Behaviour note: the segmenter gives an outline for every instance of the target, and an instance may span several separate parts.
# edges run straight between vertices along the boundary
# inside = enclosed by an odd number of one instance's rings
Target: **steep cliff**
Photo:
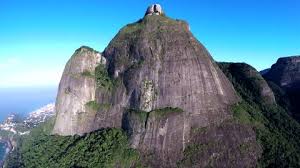
[[[188,28],[189,26],[183,21],[175,20],[162,16],[153,15],[145,17],[136,23],[128,25],[121,30],[105,50],[103,54],[108,59],[108,70],[110,75],[116,80],[121,80],[126,91],[127,101],[125,115],[123,118],[123,128],[129,132],[133,146],[140,149],[147,155],[154,154],[155,159],[161,159],[168,164],[174,164],[174,160],[180,159],[182,155],[182,151],[189,141],[192,128],[204,127],[213,123],[216,124],[230,118],[229,105],[236,103],[238,99],[232,86],[216,65],[207,51],[193,36]],[[106,122],[119,117],[113,116],[110,118],[105,118]]]
[[[96,112],[93,108],[88,105],[95,100],[96,87],[94,75],[95,71],[95,67],[99,64],[104,63],[105,59],[101,55],[100,53],[88,47],[83,46],[75,51],[75,52],[67,63],[60,82],[56,103],[56,109],[57,115],[55,125],[53,132],[54,134],[67,135],[81,134],[88,132],[92,129],[95,116]]]
[[[294,56],[290,57],[287,57],[279,58],[275,64],[273,64],[271,68],[264,76],[267,80],[276,84],[277,85],[284,91],[290,102],[289,109],[291,112],[294,118],[300,121],[300,107],[299,103],[300,97],[300,56]]]
[[[61,81],[57,101],[57,116],[53,133],[61,135],[79,135],[103,128],[123,128],[129,135],[131,146],[139,150],[145,165],[155,167],[175,167],[178,161],[184,159],[184,152],[192,146],[196,141],[200,143],[208,143],[215,140],[220,144],[215,147],[215,153],[208,152],[202,159],[211,159],[216,161],[216,165],[231,164],[230,155],[223,153],[230,148],[232,142],[236,147],[231,150],[237,158],[233,167],[252,167],[256,162],[259,156],[259,146],[256,142],[255,134],[250,126],[232,122],[233,117],[231,107],[240,100],[232,85],[219,68],[203,45],[197,41],[189,30],[189,25],[183,21],[171,19],[157,12],[157,14],[147,15],[136,23],[130,24],[121,29],[102,54],[107,60],[106,65],[97,63],[101,57],[99,53],[92,51],[76,52],[67,65]],[[238,145],[249,142],[252,150],[241,155]],[[197,133],[193,131],[202,128],[210,130],[207,134]],[[216,152],[223,156],[223,160],[214,157]],[[208,162],[203,162],[199,166],[208,166]]]
[[[299,87],[300,79],[300,56],[293,56],[291,57],[287,57],[279,58],[276,63],[272,65],[271,69],[265,74],[264,75],[265,78],[274,82],[280,86],[284,88]]]

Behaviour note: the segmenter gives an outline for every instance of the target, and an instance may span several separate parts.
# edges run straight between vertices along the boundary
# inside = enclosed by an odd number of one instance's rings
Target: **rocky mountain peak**
[[[278,59],[277,61],[271,68],[264,76],[268,79],[274,82],[280,86],[285,88],[297,86],[300,82],[300,56],[292,56],[290,57],[283,57]]]
[[[150,15],[160,15],[164,14],[164,13],[160,4],[152,4],[154,5],[150,5],[147,9],[145,15],[145,16]]]
[[[188,146],[193,134],[193,130],[205,127],[214,127],[232,118],[231,106],[235,104],[240,100],[232,85],[220,69],[204,46],[197,40],[189,30],[188,24],[184,21],[171,19],[163,15],[160,5],[152,5],[148,9],[144,18],[134,23],[129,24],[122,28],[105,49],[101,55],[107,60],[106,64],[97,64],[97,53],[85,53],[85,57],[81,57],[81,53],[76,53],[77,57],[72,58],[67,65],[60,84],[57,102],[57,117],[53,133],[64,135],[82,134],[103,128],[122,128],[128,133],[132,147],[137,149],[145,156],[153,155],[153,159],[144,161],[155,167],[174,167],[177,160],[182,159],[184,149]],[[83,67],[73,75],[73,69],[79,65]],[[252,131],[248,131],[244,137],[253,136]],[[84,69],[88,69],[90,73],[85,72]],[[212,138],[216,135],[212,132]],[[74,59],[78,57],[83,60]]]
[[[300,121],[300,106],[299,102],[300,96],[300,56],[292,56],[288,57],[283,57],[278,59],[276,63],[272,65],[271,69],[266,73],[263,76],[268,80],[275,83],[275,84],[279,86],[285,91],[287,96],[289,97],[290,105],[290,110],[293,116],[296,120]]]

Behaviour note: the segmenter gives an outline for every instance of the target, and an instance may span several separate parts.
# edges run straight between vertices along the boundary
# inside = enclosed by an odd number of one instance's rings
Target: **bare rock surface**
[[[295,56],[291,57],[287,57],[279,58],[277,61],[271,68],[264,76],[265,77],[270,80],[271,80],[280,86],[284,88],[294,87],[299,86],[300,89],[300,86],[298,85],[300,82],[300,56]]]
[[[135,114],[129,114],[125,111],[122,127],[129,132],[131,139],[132,146],[140,150],[145,156],[145,158],[151,158],[159,163],[161,167],[175,167],[178,159],[182,158],[184,149],[189,144],[192,128],[206,127],[212,124],[217,124],[231,118],[229,107],[239,101],[239,99],[234,90],[232,85],[220,70],[204,46],[197,41],[189,30],[187,24],[183,21],[173,20],[163,16],[146,16],[144,19],[132,24],[128,25],[121,30],[105,50],[103,54],[108,59],[108,70],[111,77],[117,72],[126,89],[127,102],[126,109],[132,109],[136,110]],[[106,118],[107,122],[119,117],[114,116],[111,118]],[[157,115],[160,112],[168,114],[163,116]],[[141,120],[140,115],[147,116]],[[183,111],[174,110],[177,108]],[[151,165],[155,167],[159,165]]]
[[[104,61],[104,59],[99,52],[87,47],[82,47],[77,49],[71,58],[66,65],[65,69],[60,82],[56,103],[56,111],[57,115],[55,125],[53,132],[54,134],[67,135],[82,134],[90,131],[96,112],[92,112],[86,104],[90,101],[95,100],[95,96],[96,90],[95,80],[93,76],[96,65]]]
[[[256,139],[255,133],[252,128],[246,125],[243,125],[232,120],[227,120],[220,124],[202,128],[193,130],[193,135],[191,138],[191,144],[185,151],[185,155],[180,164],[181,167],[189,167],[193,168],[204,167],[256,167],[258,159],[262,152],[262,148],[257,144]]]
[[[294,118],[300,122],[300,103],[299,105],[300,95],[300,56],[290,56],[292,57],[287,57],[279,58],[276,63],[272,65],[271,69],[266,73],[264,75],[265,79],[270,81],[273,82],[284,90],[290,102],[290,110]]]
[[[233,118],[230,107],[240,100],[232,85],[214,61],[206,49],[192,34],[187,23],[183,21],[171,19],[162,15],[146,15],[143,19],[123,27],[106,48],[102,54],[106,59],[106,65],[99,64],[99,53],[83,49],[84,52],[76,52],[67,64],[60,84],[56,107],[57,117],[53,133],[64,135],[84,134],[98,129],[110,127],[122,128],[128,133],[132,147],[138,149],[142,155],[147,166],[154,167],[176,167],[178,161],[184,158],[184,151],[191,143],[193,139],[193,129],[204,128],[220,124]],[[236,125],[242,131],[232,132],[228,130],[228,135],[237,134],[238,137],[241,132],[246,131],[239,141],[243,141],[248,138],[256,135],[246,128]],[[85,70],[94,72],[94,77],[81,75]],[[257,159],[252,157],[249,162],[245,162],[245,167],[249,167]],[[213,133],[208,137],[208,141],[217,138],[217,134]],[[157,5],[153,11],[159,11]],[[86,105],[91,102],[92,107]],[[225,131],[221,128],[220,132]]]

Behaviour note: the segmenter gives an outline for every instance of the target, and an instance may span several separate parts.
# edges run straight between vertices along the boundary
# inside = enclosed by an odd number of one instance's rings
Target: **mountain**
[[[98,64],[102,65],[101,63],[105,62],[105,60],[100,53],[88,47],[84,46],[75,51],[75,52],[71,58],[67,63],[60,82],[56,102],[56,108],[57,114],[56,123],[53,132],[62,135],[68,135],[81,134],[95,130],[100,127],[95,126],[94,121],[96,118],[96,110],[92,107],[96,97],[96,88],[95,69]]]
[[[289,167],[300,167],[300,125],[290,117],[286,109],[279,101],[278,95],[265,79],[252,66],[242,63],[216,63],[205,47],[194,37],[185,21],[172,19],[166,16],[160,5],[156,4],[148,8],[144,17],[136,22],[123,27],[107,46],[103,52],[99,52],[87,46],[83,46],[76,50],[66,65],[60,83],[56,103],[56,114],[54,122],[47,122],[32,130],[30,134],[21,138],[18,147],[13,151],[8,160],[7,167]]]
[[[254,154],[258,146],[255,141],[255,133],[250,127],[230,122],[232,118],[230,107],[240,101],[232,85],[219,68],[203,45],[197,41],[189,30],[189,26],[186,22],[179,20],[174,20],[163,15],[148,15],[137,22],[123,27],[101,54],[87,48],[81,48],[75,53],[67,64],[61,81],[56,104],[57,116],[53,133],[61,135],[82,135],[103,128],[122,128],[128,133],[131,146],[137,149],[144,157],[144,163],[156,167],[175,167],[177,161],[183,158],[183,151],[194,141],[203,141],[200,143],[215,143],[214,151],[225,151],[230,147],[217,144],[222,142],[235,144],[250,143]],[[255,164],[257,157],[253,157],[250,153],[244,155],[232,165],[243,166]],[[220,161],[216,160],[215,165],[229,165],[231,161],[225,154]],[[202,128],[210,130],[204,139],[202,133],[195,131]],[[105,65],[96,60],[103,57],[108,61]],[[233,148],[230,153],[237,156],[240,152]],[[210,158],[209,152],[202,157],[203,160]],[[239,135],[238,138],[233,137],[234,134]]]
[[[300,167],[300,124],[293,119],[289,114],[289,112],[286,107],[286,97],[284,97],[280,89],[271,85],[265,81],[258,71],[257,71],[252,67],[244,63],[219,63],[220,67],[234,86],[235,89],[242,99],[242,100],[237,107],[233,108],[233,116],[238,121],[250,125],[255,131],[257,140],[262,148],[262,153],[258,161],[257,167]],[[274,100],[275,96],[276,103]]]
[[[266,68],[268,69],[261,70],[260,73],[262,75],[266,74],[270,69],[271,68]]]
[[[267,80],[275,85],[279,86],[285,96],[288,97],[290,105],[289,108],[294,118],[300,121],[300,107],[299,103],[300,97],[300,56],[290,56],[292,57],[287,57],[279,58],[275,64],[273,64],[271,68],[264,76]]]

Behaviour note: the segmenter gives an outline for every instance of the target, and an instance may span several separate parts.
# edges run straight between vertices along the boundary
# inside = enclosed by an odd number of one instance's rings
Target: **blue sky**
[[[112,0],[108,1],[92,0],[25,0],[0,0],[0,88],[11,87],[49,85],[57,85],[65,64],[76,49],[83,45],[87,45],[101,52],[122,26],[137,20],[143,16],[147,6],[153,3],[161,3],[168,16],[185,20],[190,24],[191,30],[200,42],[204,44],[217,61],[245,62],[260,70],[270,67],[279,57],[300,54],[300,0],[206,0],[198,1],[161,0],[155,1],[147,0],[143,1],[139,0]]]

